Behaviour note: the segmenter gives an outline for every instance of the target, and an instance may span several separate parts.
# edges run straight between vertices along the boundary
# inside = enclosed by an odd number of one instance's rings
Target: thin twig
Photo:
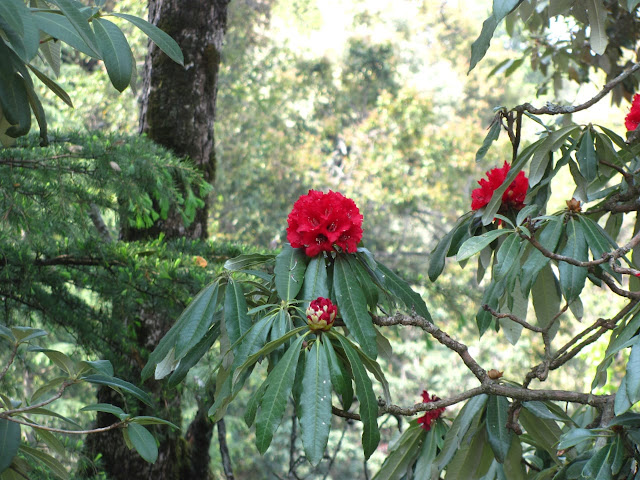
[[[39,403],[11,410],[6,410],[0,413],[0,418],[10,419],[11,416],[21,413],[28,412],[35,409],[40,408],[49,404],[53,402],[62,397],[65,390],[75,382],[64,381],[61,386],[57,393],[52,397]]]
[[[12,350],[10,357],[7,363],[0,374],[0,380],[5,376],[9,368],[13,362],[17,353],[18,348],[20,344],[16,342],[13,347]]]
[[[512,314],[508,313],[500,313],[495,310],[488,305],[483,303],[482,308],[496,318],[500,319],[507,318],[521,325],[525,328],[534,332],[541,333],[545,330],[539,327],[534,326],[530,324],[524,320]]]
[[[79,435],[93,434],[112,430],[121,427],[127,423],[123,421],[117,422],[108,426],[104,427],[86,430],[68,430],[49,427],[30,422],[22,421],[14,417],[8,417],[3,414],[0,414],[0,418],[16,423],[34,428],[38,430],[44,430],[55,433]]]

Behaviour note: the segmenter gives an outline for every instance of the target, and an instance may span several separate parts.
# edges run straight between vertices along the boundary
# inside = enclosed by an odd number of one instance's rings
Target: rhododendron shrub
[[[640,156],[631,134],[626,142],[618,132],[634,129],[640,119],[637,95],[626,118],[620,118],[615,129],[593,123],[545,122],[542,117],[585,110],[617,85],[612,83],[585,105],[535,107],[528,103],[498,110],[476,158],[483,162],[484,178],[469,179],[469,209],[450,225],[428,257],[428,278],[435,283],[446,267],[474,269],[475,286],[483,296],[468,324],[502,353],[489,364],[480,364],[480,356],[454,336],[449,306],[438,304],[438,318],[432,319],[422,296],[367,249],[366,224],[354,200],[334,191],[311,190],[293,202],[287,221],[287,241],[277,255],[247,254],[225,262],[226,270],[196,297],[153,352],[143,374],[177,383],[208,349],[218,342],[223,354],[211,373],[215,377],[216,395],[208,413],[214,422],[221,418],[240,391],[256,383],[247,381],[251,375],[263,375],[246,406],[245,422],[255,429],[256,446],[261,454],[267,450],[292,400],[306,459],[315,466],[325,458],[334,416],[361,424],[363,457],[368,460],[381,442],[379,423],[398,422],[398,433],[386,440],[385,459],[373,479],[538,479],[637,478],[640,416],[636,411],[640,396],[640,268],[640,227],[635,217],[640,211]],[[385,363],[377,359],[379,346],[392,359],[388,346],[389,326],[413,328],[451,351],[467,374],[463,382],[439,390],[440,398],[423,390],[421,403],[400,406],[385,377]],[[588,354],[595,370],[592,380],[568,391],[557,372],[596,343]],[[595,314],[583,300],[586,285],[607,291],[608,315]],[[524,338],[530,352],[518,365],[509,364],[509,349]],[[511,149],[511,159],[504,161],[504,150],[492,152],[495,142]],[[633,74],[640,65],[615,78],[618,83]],[[503,2],[493,2],[503,16],[509,13]],[[411,373],[429,380],[429,371]],[[401,417],[412,418],[405,429]],[[438,354],[426,349],[416,355]],[[266,368],[253,368],[260,361]]]

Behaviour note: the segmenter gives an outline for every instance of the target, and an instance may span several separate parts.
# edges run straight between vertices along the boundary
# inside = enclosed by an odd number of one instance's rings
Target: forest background
[[[594,94],[596,88],[572,84],[566,80],[502,62],[523,52],[526,43],[499,30],[486,58],[468,75],[470,47],[492,2],[366,1],[338,2],[237,0],[231,3],[220,72],[216,128],[216,180],[212,190],[209,229],[212,252],[188,252],[182,260],[207,275],[215,273],[226,258],[242,251],[269,251],[283,247],[287,216],[294,200],[312,188],[339,191],[356,201],[365,217],[364,245],[389,266],[403,273],[426,299],[435,322],[459,334],[479,361],[503,371],[506,378],[521,378],[526,372],[528,361],[542,347],[523,338],[515,348],[501,348],[508,343],[504,330],[479,342],[474,318],[482,293],[475,284],[474,273],[451,262],[436,285],[426,280],[431,251],[460,215],[469,209],[471,191],[484,172],[511,157],[508,142],[500,142],[479,165],[474,159],[494,116],[493,108],[537,97],[540,103],[562,97],[577,102]],[[72,132],[91,133],[99,143],[103,134],[135,135],[139,126],[137,96],[129,90],[120,95],[110,84],[102,64],[71,51],[64,53],[59,83],[72,94],[75,109],[66,109],[56,97],[42,89],[42,98],[52,134],[90,148],[92,140],[74,140]],[[452,368],[454,352],[426,341],[422,334],[406,329],[392,333],[393,357],[382,361],[397,405],[418,403],[423,388],[444,397],[474,384],[468,370]],[[242,395],[225,415],[235,478],[285,477],[291,468],[291,423],[278,431],[271,450],[261,457],[254,448],[253,434],[241,419],[248,397]],[[335,454],[325,463],[306,472],[311,478],[366,478],[366,469],[377,471],[399,429],[392,421],[381,425],[384,440],[366,467],[360,458],[360,430],[349,422],[331,432],[328,449]],[[583,350],[550,385],[578,391],[594,377],[596,365],[589,360],[607,347],[604,339]],[[186,378],[181,404],[185,431],[197,408],[197,398],[215,356],[210,354]],[[45,355],[19,357],[25,373],[21,385],[25,392],[34,392],[54,366]],[[56,328],[48,340],[50,346],[75,356],[92,356],[95,347],[83,343],[72,329]],[[588,112],[601,123],[621,132],[626,105],[622,109],[605,103]],[[600,293],[583,300],[594,316],[606,315],[613,298]],[[146,39],[133,28],[125,32],[139,60],[145,57]],[[223,461],[214,442],[210,449],[214,479],[224,476]],[[125,0],[116,3],[118,11],[147,17],[139,2]],[[72,451],[63,462],[71,466],[85,455],[82,441],[66,447]],[[91,389],[63,405],[63,415],[90,401]],[[554,178],[559,203],[563,197],[563,175]],[[117,236],[117,218],[105,216],[108,228]],[[100,458],[83,458],[94,465],[100,476]],[[205,258],[204,266],[193,262],[193,258]],[[560,331],[570,338],[572,331]]]

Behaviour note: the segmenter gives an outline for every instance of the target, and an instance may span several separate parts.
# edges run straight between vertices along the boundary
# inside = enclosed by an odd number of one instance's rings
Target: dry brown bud
[[[492,369],[487,372],[487,373],[490,379],[495,380],[496,380],[502,377],[503,375],[503,371],[499,371],[495,369]]]
[[[581,212],[581,202],[578,200],[574,198],[570,199],[572,200],[567,200],[566,203],[569,211],[574,212],[576,213]]]

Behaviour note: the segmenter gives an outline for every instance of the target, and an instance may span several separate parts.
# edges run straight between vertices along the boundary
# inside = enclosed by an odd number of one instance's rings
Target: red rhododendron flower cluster
[[[472,191],[472,210],[477,210],[487,205],[490,201],[494,191],[504,183],[510,169],[510,165],[505,161],[503,168],[495,168],[486,172],[487,180],[483,179],[478,181],[480,188],[477,188]],[[521,170],[516,177],[503,194],[502,199],[502,204],[499,211],[502,213],[509,208],[516,210],[521,210],[524,206],[524,202],[529,184],[528,179]]]
[[[330,299],[319,297],[317,299],[312,301],[306,311],[308,327],[315,332],[316,330],[327,331],[331,328],[335,320],[337,313],[337,307],[332,303]]]
[[[303,195],[296,201],[288,218],[287,238],[293,248],[305,248],[306,255],[313,257],[324,251],[331,251],[336,246],[347,252],[352,253],[356,252],[358,243],[362,237],[362,226],[363,217],[355,203],[350,199],[337,192],[330,191],[326,194],[320,191],[310,190],[307,195]]]
[[[635,94],[632,101],[631,107],[629,112],[625,118],[625,126],[628,131],[634,131],[640,123],[640,94]]]
[[[441,416],[445,409],[444,407],[439,408],[428,411],[421,417],[417,421],[421,426],[424,430],[429,431],[432,423]],[[434,395],[430,395],[425,389],[422,393],[423,402],[427,403],[434,402],[440,400],[440,398]]]

